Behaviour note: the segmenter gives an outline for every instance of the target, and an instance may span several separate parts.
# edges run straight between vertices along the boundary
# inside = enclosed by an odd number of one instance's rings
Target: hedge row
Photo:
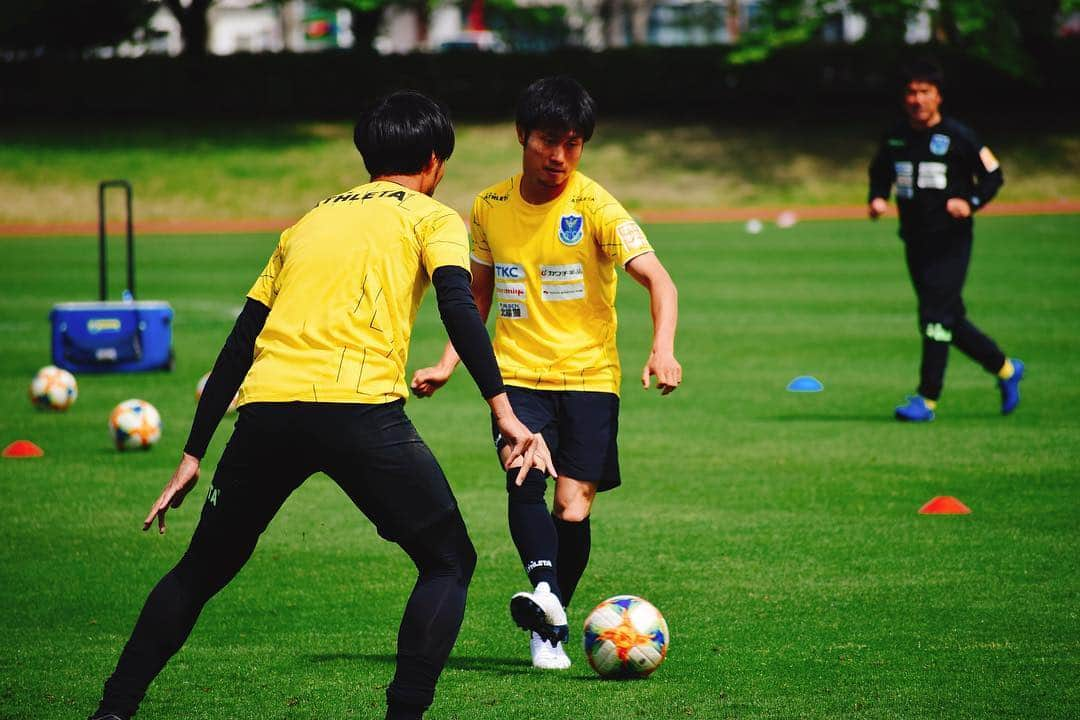
[[[592,91],[605,114],[689,116],[795,114],[837,111],[895,100],[897,58],[860,45],[791,48],[753,66],[731,66],[725,48],[635,48],[597,53],[566,51],[549,55],[435,54],[383,56],[349,53],[233,55],[192,60],[158,57],[123,60],[68,61],[42,60],[0,64],[0,113],[7,117],[136,116],[283,118],[349,118],[373,96],[407,86],[439,96],[460,116],[507,116],[521,87],[540,75],[571,73]],[[947,70],[950,104],[978,110],[1023,106],[1043,111],[1080,109],[1080,42],[1060,42],[1039,52],[1031,71],[1021,78],[1010,77],[990,65],[940,49],[935,52]]]

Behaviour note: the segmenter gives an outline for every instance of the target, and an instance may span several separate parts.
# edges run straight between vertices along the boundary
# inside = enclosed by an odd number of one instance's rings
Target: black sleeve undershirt
[[[209,376],[198,404],[184,452],[198,458],[202,458],[215,431],[253,362],[255,341],[265,324],[270,309],[258,301],[248,298],[246,303],[223,347]]]
[[[480,316],[471,291],[469,273],[462,268],[453,266],[443,266],[436,269],[432,277],[440,314],[450,340],[475,382],[484,398],[489,399],[505,390],[502,377],[497,364],[487,330]]]

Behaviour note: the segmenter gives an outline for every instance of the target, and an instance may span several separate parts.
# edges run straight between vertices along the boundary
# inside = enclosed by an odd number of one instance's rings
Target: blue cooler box
[[[172,336],[173,308],[165,301],[100,301],[96,302],[68,302],[55,305],[50,313],[53,364],[74,373],[113,372],[129,372],[171,369],[173,361]]]

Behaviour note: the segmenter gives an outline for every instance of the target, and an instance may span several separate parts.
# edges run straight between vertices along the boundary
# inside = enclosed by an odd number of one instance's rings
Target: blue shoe
[[[933,420],[935,416],[934,411],[927,406],[924,398],[920,395],[916,395],[908,396],[906,405],[897,406],[895,410],[895,418],[901,421],[912,422],[928,422]]]
[[[1020,402],[1019,385],[1024,376],[1025,365],[1020,359],[1011,359],[1014,369],[1012,377],[1007,380],[998,379],[998,385],[1001,396],[1001,411],[1003,415],[1011,414],[1016,408]]]

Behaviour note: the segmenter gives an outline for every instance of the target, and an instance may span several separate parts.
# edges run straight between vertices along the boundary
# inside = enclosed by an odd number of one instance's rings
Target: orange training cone
[[[933,498],[921,507],[918,512],[920,514],[969,514],[973,511],[962,502],[954,497],[948,496],[938,496]]]
[[[6,458],[16,458],[39,457],[43,456],[44,452],[39,446],[32,442],[27,440],[17,440],[6,447],[2,452],[2,456]]]

